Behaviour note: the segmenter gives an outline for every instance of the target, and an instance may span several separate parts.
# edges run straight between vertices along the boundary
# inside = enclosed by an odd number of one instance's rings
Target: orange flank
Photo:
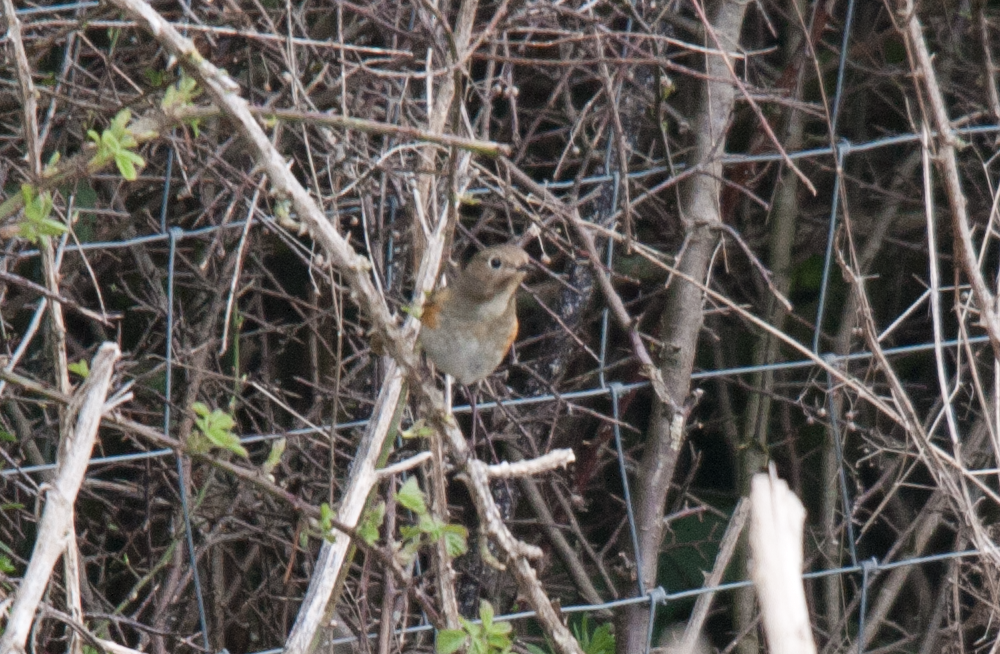
[[[424,305],[419,319],[422,324],[427,327],[433,329],[438,329],[440,325],[440,315],[446,289],[442,289],[431,294]]]

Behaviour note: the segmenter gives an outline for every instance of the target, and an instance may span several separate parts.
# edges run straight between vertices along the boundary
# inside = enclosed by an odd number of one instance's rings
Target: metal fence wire
[[[856,182],[845,175],[853,155],[920,147],[920,133],[888,134],[860,142],[845,140],[836,131],[845,95],[845,74],[851,49],[855,0],[842,4],[841,38],[834,95],[831,99],[833,133],[830,146],[810,147],[786,153],[789,159],[833,171],[832,184],[824,190],[830,210],[821,229],[825,229],[826,246],[819,266],[820,280],[812,333],[801,339],[815,356],[838,368],[870,361],[871,352],[835,353],[824,349],[821,330],[832,303],[844,302],[842,297],[829,291],[837,267],[837,230],[845,225],[841,222],[844,188]],[[234,214],[223,224],[183,227],[171,224],[169,199],[178,193],[173,186],[192,174],[170,148],[163,183],[163,203],[157,229],[112,240],[77,242],[64,240],[59,249],[64,255],[98,253],[149,246],[166,247],[167,276],[164,333],[173,334],[177,324],[190,317],[176,315],[180,251],[183,245],[202,246],[221,233],[238,235],[248,229],[280,231],[273,218],[257,208],[252,218]],[[620,403],[624,395],[647,390],[648,381],[617,381],[611,354],[611,328],[606,312],[599,324],[595,385],[563,392],[544,392],[502,400],[507,409],[557,405],[564,407],[597,399],[610,409],[616,456],[632,545],[636,547],[634,514],[628,481],[632,468],[621,429],[628,418]],[[825,567],[822,560],[814,560],[804,578],[840,577],[853,586],[857,597],[855,641],[859,652],[864,651],[865,616],[872,584],[892,570],[913,566],[924,566],[984,556],[977,547],[903,559],[895,549],[888,561],[870,557],[859,546],[862,537],[852,508],[845,522],[847,564]],[[182,458],[169,449],[134,450],[92,457],[87,478],[94,480],[108,467],[176,456],[176,500],[180,502],[201,633],[194,640],[211,651],[205,593],[195,557],[199,550],[193,538],[192,511],[185,478],[191,471]],[[641,579],[635,587],[652,586],[654,590],[599,604],[577,604],[560,607],[564,614],[594,614],[632,604],[647,604],[653,613],[664,614],[664,609],[708,593],[729,593],[749,586],[748,580],[703,587],[673,589]],[[695,384],[705,386],[722,380],[749,387],[749,379],[758,374],[798,371],[835,394],[835,383],[811,357],[799,356],[753,365],[698,369],[694,375]],[[621,210],[618,179],[622,173],[634,182],[683,173],[683,166],[651,165],[643,169],[617,170],[617,162],[609,158],[606,173],[569,181],[550,182],[545,186],[554,192],[582,195],[603,189],[616,195],[608,216]],[[832,405],[816,408],[817,415],[825,414],[836,450],[842,507],[854,507],[859,495],[865,491],[852,481],[857,478],[853,463],[844,459],[850,419]],[[893,360],[931,355],[938,346],[961,359],[966,347],[986,345],[987,336],[952,333],[936,343],[926,331],[923,337],[883,350]],[[314,435],[347,434],[368,424],[365,418],[241,436],[243,446]],[[40,29],[44,22],[101,10],[98,1],[18,8],[21,20]],[[0,483],[9,488],[35,488],[42,475],[56,467],[53,463],[29,465],[7,459],[7,467],[0,471]],[[173,376],[179,374],[171,338],[165,338],[162,425],[168,435],[176,426],[170,411],[178,399],[172,396]],[[720,155],[727,166],[782,162],[784,156],[770,152]],[[38,251],[18,249],[9,243],[0,258],[0,267],[7,269],[38,257]],[[994,138],[1000,131],[1000,125],[966,125],[958,130],[964,138]],[[341,219],[365,219],[363,206],[342,207]],[[496,189],[485,186],[468,191],[469,197],[490,198]],[[521,621],[534,617],[529,610],[501,616],[497,620]],[[476,410],[485,415],[497,408],[497,402],[481,400]],[[427,623],[409,627],[400,633],[416,633],[432,629]],[[397,255],[396,243],[389,238],[386,259]],[[356,636],[331,639],[329,645],[351,642]],[[198,21],[197,14],[189,8],[182,21]],[[456,414],[467,414],[471,408],[466,404],[453,407]],[[609,245],[608,264],[621,254]],[[652,640],[662,623],[649,630]],[[638,560],[638,550],[632,549],[632,561]],[[112,17],[104,13],[99,19],[111,22]],[[658,645],[650,639],[646,651]],[[385,275],[399,274],[391,267]],[[192,266],[188,256],[184,268]]]

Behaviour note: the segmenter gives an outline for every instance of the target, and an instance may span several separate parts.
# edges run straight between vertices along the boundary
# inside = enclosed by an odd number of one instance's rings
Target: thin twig
[[[120,317],[116,314],[102,315],[84,307],[60,294],[52,291],[19,275],[0,270],[0,281],[5,281],[22,287],[56,301],[61,304],[84,316],[109,327],[114,327],[114,323],[110,319]]]
[[[746,498],[741,498],[734,510],[728,526],[719,545],[719,550],[712,571],[706,578],[704,583],[704,587],[714,587],[719,585],[729,564],[750,511],[750,501]],[[692,653],[708,614],[715,592],[710,592],[698,596],[690,618],[686,624],[679,651],[685,653]]]

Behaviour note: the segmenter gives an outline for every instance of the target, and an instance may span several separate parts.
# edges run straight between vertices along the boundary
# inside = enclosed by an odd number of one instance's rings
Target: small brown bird
[[[518,332],[515,293],[530,267],[528,255],[518,246],[507,244],[484,249],[477,253],[464,268],[447,286],[432,293],[422,309],[420,340],[426,353],[439,369],[467,386],[484,379],[496,369],[508,351]]]

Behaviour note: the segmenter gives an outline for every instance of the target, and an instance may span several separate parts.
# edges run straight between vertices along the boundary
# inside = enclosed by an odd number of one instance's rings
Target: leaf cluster
[[[24,204],[24,217],[19,226],[19,236],[36,245],[42,238],[59,236],[67,231],[66,225],[59,221],[49,217],[53,208],[53,200],[50,192],[46,191],[38,192],[31,184],[22,184],[21,192]]]
[[[468,531],[463,525],[447,523],[432,515],[427,506],[424,492],[420,488],[416,477],[409,477],[394,495],[397,502],[412,513],[416,520],[414,524],[401,526],[400,530],[401,542],[393,543],[393,547],[404,566],[412,561],[423,547],[443,539],[448,555],[453,557],[462,555],[467,551]],[[386,507],[384,502],[380,502],[363,515],[358,527],[358,534],[370,547],[378,540],[379,530],[385,517]]]
[[[130,149],[137,147],[138,143],[128,127],[131,117],[131,110],[123,109],[115,117],[108,128],[99,134],[94,130],[88,130],[88,136],[96,146],[97,150],[91,161],[91,166],[95,168],[101,168],[109,162],[114,161],[122,177],[129,181],[135,181],[138,176],[137,167],[146,166],[143,158]]]
[[[204,403],[196,402],[190,407],[196,416],[195,423],[196,430],[189,439],[188,445],[194,453],[206,453],[215,447],[230,451],[244,458],[248,458],[249,454],[241,444],[238,436],[232,431],[236,423],[231,415],[219,409],[210,409]]]
[[[461,629],[446,629],[438,631],[435,646],[437,654],[452,654],[463,647],[470,654],[507,654],[511,651],[513,643],[511,638],[512,626],[508,621],[494,622],[494,608],[488,601],[482,600],[479,613],[480,622],[476,623],[459,617]]]

